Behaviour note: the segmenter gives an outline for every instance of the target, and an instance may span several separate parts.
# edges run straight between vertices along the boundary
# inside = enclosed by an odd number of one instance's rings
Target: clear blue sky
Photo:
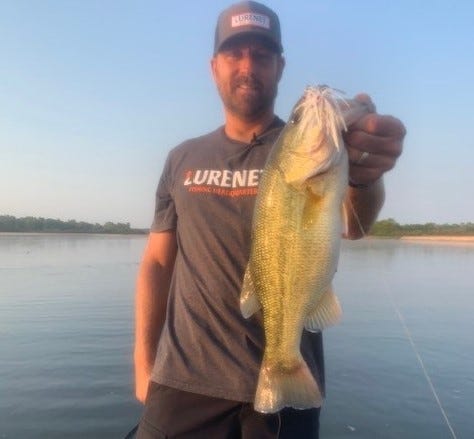
[[[209,67],[216,16],[231,2],[216,0],[189,1],[59,0],[0,0],[0,214],[27,215],[100,222],[129,222],[136,227],[149,227],[153,213],[155,188],[168,150],[184,139],[206,133],[222,123],[222,109],[210,75]],[[387,201],[380,218],[394,217],[400,223],[426,222],[453,223],[474,221],[474,1],[445,1],[385,0],[267,0],[280,15],[287,63],[277,102],[277,113],[284,119],[307,84],[324,83],[345,91],[349,96],[361,91],[370,93],[380,113],[392,114],[403,120],[408,129],[404,153],[395,169],[386,177]]]

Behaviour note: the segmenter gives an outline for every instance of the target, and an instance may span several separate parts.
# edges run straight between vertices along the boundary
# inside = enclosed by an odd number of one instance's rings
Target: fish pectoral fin
[[[307,316],[305,322],[305,329],[311,332],[317,332],[329,326],[336,324],[339,320],[342,314],[342,310],[338,299],[330,286],[326,292],[322,296],[314,308]]]
[[[255,288],[252,277],[250,273],[249,267],[247,266],[244,276],[240,299],[240,306],[241,312],[244,318],[248,318],[261,309],[261,305],[256,295]]]
[[[308,179],[305,183],[305,185],[310,194],[314,197],[320,198],[320,197],[324,196],[325,192],[326,190],[327,192],[327,183],[322,175],[317,175]]]

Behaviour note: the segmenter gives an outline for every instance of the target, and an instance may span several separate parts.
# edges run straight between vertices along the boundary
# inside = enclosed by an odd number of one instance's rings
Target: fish
[[[342,93],[325,85],[307,87],[293,109],[289,119],[270,151],[260,179],[252,221],[250,255],[243,279],[240,300],[240,309],[243,317],[248,318],[261,309],[265,343],[254,401],[254,410],[263,413],[274,413],[286,407],[304,409],[322,406],[323,396],[319,385],[311,373],[300,351],[300,343],[303,330],[317,332],[340,321],[342,313],[341,306],[332,288],[332,282],[337,267],[343,230],[343,203],[348,183],[348,156],[342,135],[347,126],[368,111],[366,106],[354,100],[342,99]]]

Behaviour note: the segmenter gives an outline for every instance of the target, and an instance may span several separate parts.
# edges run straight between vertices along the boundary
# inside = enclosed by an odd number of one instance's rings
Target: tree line
[[[372,228],[369,235],[373,236],[386,237],[417,236],[444,236],[470,236],[474,235],[474,223],[471,222],[458,224],[437,224],[433,223],[417,224],[406,224],[402,225],[397,223],[394,219],[390,218],[381,221],[377,221]]]
[[[107,222],[103,225],[96,223],[94,224],[81,221],[72,220],[64,221],[57,219],[27,216],[27,217],[18,218],[8,215],[0,215],[0,232],[33,232],[56,233],[91,233],[126,234],[144,234],[149,232],[145,229],[137,229],[131,228],[130,223],[119,223]],[[408,224],[402,225],[397,223],[393,218],[381,220],[376,222],[369,233],[369,236],[384,237],[418,236],[423,235],[431,235],[438,236],[442,235],[455,236],[470,236],[474,235],[474,223],[448,224],[437,224],[433,223],[417,224]]]
[[[147,231],[142,229],[135,229],[131,228],[130,223],[119,223],[107,222],[103,224],[94,224],[81,221],[72,220],[64,221],[57,219],[27,216],[27,217],[17,218],[9,215],[0,215],[0,232],[16,232],[61,233],[94,233],[117,234],[134,234],[147,233]]]

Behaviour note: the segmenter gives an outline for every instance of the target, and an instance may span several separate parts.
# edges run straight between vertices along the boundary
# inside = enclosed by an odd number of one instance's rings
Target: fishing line
[[[407,338],[409,341],[430,388],[436,402],[445,421],[453,439],[457,439],[457,437],[442,404],[437,392],[425,366],[418,349],[414,341],[413,337],[399,308],[395,302],[392,295],[390,286],[388,283],[386,278],[382,278],[385,286],[385,290],[403,328]],[[357,222],[359,228],[364,238],[366,234],[351,200],[349,200],[349,206],[353,215]],[[346,214],[347,215],[346,209],[344,209]]]
[[[400,311],[393,298],[390,287],[386,279],[382,279],[385,285],[385,289],[395,311],[415,354],[426,379],[443,417],[451,434],[454,439],[458,439],[445,411],[443,407],[440,399],[429,375],[410,331],[403,316]]]
[[[361,223],[360,219],[351,200],[347,199],[348,203],[344,202],[343,203],[343,213],[345,225],[345,232],[348,233],[349,216],[349,212],[347,210],[347,203],[350,208],[353,217],[354,217],[361,232],[362,237],[365,238],[366,236],[366,232],[363,227]]]

